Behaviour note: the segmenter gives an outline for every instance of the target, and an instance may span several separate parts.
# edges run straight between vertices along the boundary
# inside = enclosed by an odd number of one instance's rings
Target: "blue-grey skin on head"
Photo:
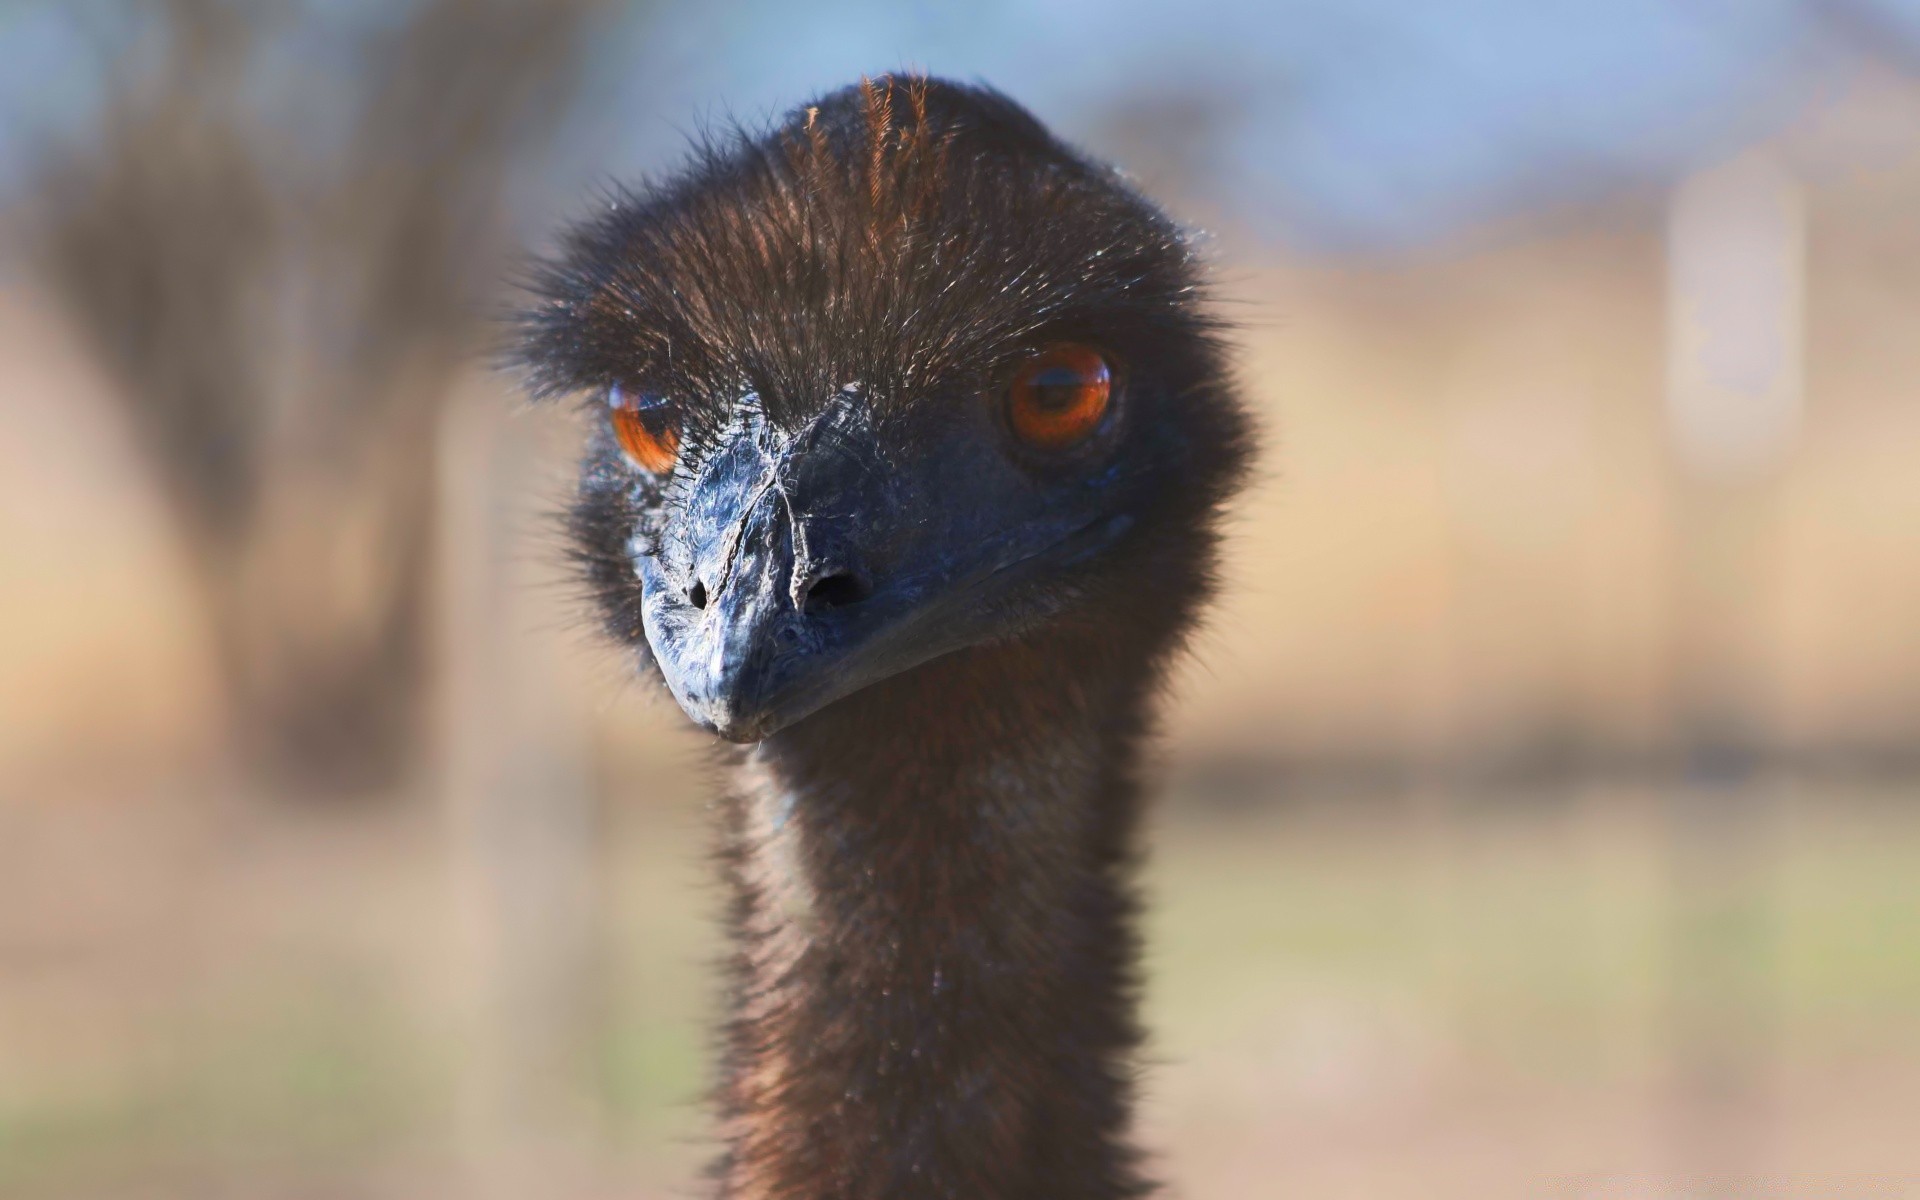
[[[1118,476],[1096,470],[1062,479],[1037,476],[1015,463],[989,404],[953,405],[912,441],[891,445],[876,431],[873,410],[858,385],[850,385],[796,431],[779,428],[751,403],[743,404],[687,490],[688,502],[652,553],[637,553],[645,635],[667,686],[692,720],[732,741],[753,741],[877,680],[1047,615],[1045,596],[1020,593],[1036,573],[1054,571],[1113,542],[1132,522],[1116,499]]]

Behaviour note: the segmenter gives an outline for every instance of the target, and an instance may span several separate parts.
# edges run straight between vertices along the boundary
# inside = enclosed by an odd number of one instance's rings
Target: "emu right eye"
[[[663,474],[671,470],[677,459],[680,439],[679,412],[667,398],[653,393],[625,391],[616,384],[608,389],[608,402],[614,433],[627,457],[640,468],[654,474]]]
[[[1049,451],[1064,450],[1084,440],[1098,428],[1110,405],[1113,388],[1113,375],[1107,360],[1091,346],[1067,342],[1047,349],[1026,360],[1012,379],[1008,391],[1008,416],[1014,432],[1028,444]]]

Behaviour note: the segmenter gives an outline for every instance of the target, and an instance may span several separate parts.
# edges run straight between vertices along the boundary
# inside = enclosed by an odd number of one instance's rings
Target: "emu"
[[[571,523],[572,545],[606,626],[698,725],[731,743],[731,784],[719,806],[732,952],[718,1096],[724,1152],[713,1171],[728,1200],[1113,1200],[1153,1190],[1127,1138],[1137,1029],[1135,901],[1140,750],[1162,674],[1212,592],[1219,512],[1247,471],[1250,425],[1231,384],[1193,250],[1176,226],[1110,169],[1087,160],[1000,92],[926,78],[881,77],[821,97],[764,131],[708,140],[679,174],[611,197],[536,270],[517,346],[535,396],[584,395],[590,429]]]

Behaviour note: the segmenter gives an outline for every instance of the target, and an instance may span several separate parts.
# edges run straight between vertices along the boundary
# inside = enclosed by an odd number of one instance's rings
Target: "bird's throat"
[[[726,865],[734,891],[734,997],[722,1086],[728,1148],[721,1193],[733,1200],[1113,1200],[1145,1193],[1123,1139],[1128,1115],[1128,1056],[1137,1040],[1133,1014],[1134,908],[1128,886],[1137,804],[1132,762],[1144,668],[1108,661],[1061,679],[1057,658],[1017,644],[954,654],[836,704],[746,753],[727,807]]]

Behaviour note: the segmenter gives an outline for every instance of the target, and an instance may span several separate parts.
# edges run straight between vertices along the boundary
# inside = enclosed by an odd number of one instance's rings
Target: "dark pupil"
[[[630,408],[629,411],[651,437],[660,438],[666,431],[671,423],[670,419],[671,411],[665,404],[655,406]]]
[[[1088,382],[1080,372],[1066,366],[1056,366],[1043,369],[1031,380],[1030,389],[1035,406],[1050,411],[1062,411],[1074,407]]]

